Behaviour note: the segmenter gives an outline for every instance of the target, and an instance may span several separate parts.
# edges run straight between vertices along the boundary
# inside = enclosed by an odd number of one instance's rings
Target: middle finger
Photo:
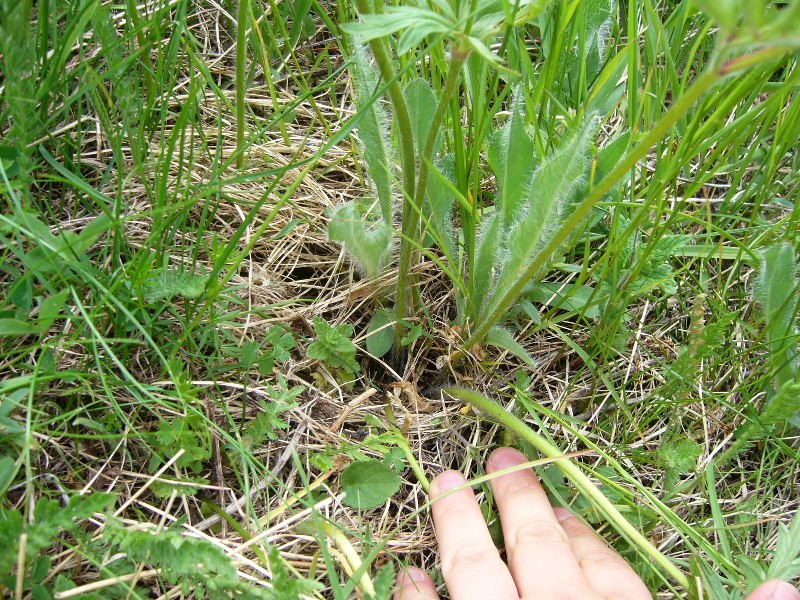
[[[596,597],[584,575],[574,554],[568,538],[555,515],[546,495],[537,478],[530,468],[496,477],[490,481],[500,514],[508,557],[508,564],[520,595],[526,598],[546,598],[563,597],[586,598]],[[512,448],[501,448],[492,453],[487,463],[487,472],[492,473],[525,462],[525,456]]]

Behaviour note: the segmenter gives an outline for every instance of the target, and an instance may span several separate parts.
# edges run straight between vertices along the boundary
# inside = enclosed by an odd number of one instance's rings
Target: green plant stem
[[[402,450],[409,465],[426,493],[429,493],[430,489],[430,482],[426,476],[421,466],[417,460],[409,444],[400,431],[393,427],[394,432],[397,436],[397,445]]]
[[[545,456],[555,460],[555,464],[580,492],[590,499],[594,504],[617,529],[621,533],[634,543],[644,552],[681,586],[688,590],[689,581],[686,575],[679,569],[630,523],[583,472],[571,461],[563,457],[563,453],[542,436],[536,433],[521,420],[492,400],[478,393],[461,388],[444,388],[444,392],[457,399],[469,403],[533,446]]]
[[[421,208],[424,200],[434,150],[439,131],[449,106],[450,99],[457,88],[461,69],[470,52],[454,45],[444,89],[426,137],[420,158],[419,173],[412,202],[407,197],[403,206],[398,277],[398,304],[396,312],[402,319],[413,315],[405,314],[405,306],[400,307],[401,290],[405,291],[402,297],[407,297],[414,282],[410,272],[415,254],[414,249],[419,245],[418,234]],[[409,311],[413,313],[413,302]]]
[[[369,562],[363,561],[356,550],[341,530],[330,522],[322,521],[320,524],[320,528],[331,540],[338,547],[347,563],[345,566],[349,566],[353,574],[353,580],[356,581],[360,590],[370,597],[375,597],[375,590],[373,582],[368,572]]]
[[[416,213],[409,204],[415,196],[416,171],[413,138],[413,130],[406,102],[388,52],[386,41],[382,39],[370,40],[369,45],[377,64],[382,77],[388,86],[387,90],[397,124],[401,153],[401,162],[403,193],[403,204],[401,226],[401,232],[406,232]],[[396,314],[401,317],[398,321],[395,334],[395,347],[399,349],[399,341],[403,333],[402,319],[414,312],[409,305],[407,272],[401,268],[398,276]],[[357,10],[362,14],[369,14],[373,12],[369,0],[356,0]],[[404,246],[409,245],[404,235],[401,240],[401,265],[403,261]],[[382,3],[376,3],[376,12],[382,9]]]
[[[521,272],[515,282],[496,303],[489,315],[471,334],[464,345],[463,350],[468,351],[477,343],[483,339],[487,333],[502,317],[521,294],[523,289],[531,279],[546,263],[568,236],[572,234],[594,207],[647,153],[692,106],[707,90],[723,76],[717,69],[712,69],[703,74],[674,104],[664,116],[647,134],[587,196],[575,209],[532,262]]]
[[[237,148],[240,152],[236,160],[236,167],[240,168],[243,166],[244,154],[241,150],[244,143],[244,115],[245,111],[244,106],[245,98],[245,70],[247,46],[247,40],[246,35],[249,11],[249,0],[239,0],[237,20],[236,65],[236,140]]]
[[[136,4],[133,0],[126,0],[126,12],[135,35],[140,49],[148,48],[149,44],[146,38]],[[141,52],[140,59],[146,67],[142,71],[148,97],[152,94],[154,85],[152,73],[153,69],[149,52]],[[49,7],[49,2],[40,2],[38,6],[45,7]],[[47,27],[47,20],[44,26]]]

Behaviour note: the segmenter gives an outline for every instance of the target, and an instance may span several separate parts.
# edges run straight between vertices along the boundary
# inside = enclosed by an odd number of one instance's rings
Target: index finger
[[[471,489],[462,475],[454,471],[446,471],[434,479],[431,485],[432,510],[440,552],[443,575],[452,600],[484,600],[488,598],[500,600],[518,599],[519,595],[509,572],[492,540],[478,504]]]

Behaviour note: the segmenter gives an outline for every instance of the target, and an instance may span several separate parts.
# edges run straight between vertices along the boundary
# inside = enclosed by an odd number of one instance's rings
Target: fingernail
[[[493,470],[499,470],[514,466],[526,461],[526,457],[521,453],[515,449],[506,447],[494,451],[490,457],[489,462]]]
[[[437,476],[432,483],[431,488],[431,494],[434,496],[452,489],[465,485],[466,481],[462,474],[456,471],[445,471]]]

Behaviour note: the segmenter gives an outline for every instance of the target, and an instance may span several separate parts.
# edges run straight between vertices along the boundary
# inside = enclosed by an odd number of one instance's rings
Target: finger
[[[573,552],[568,537],[560,525],[538,480],[530,468],[496,477],[490,480],[500,515],[510,570],[520,595],[526,598],[550,598],[563,597],[566,589],[570,591],[570,597],[590,599],[594,596]],[[521,463],[526,460],[522,454],[511,448],[501,448],[492,453],[487,463],[487,472],[492,473]]]
[[[575,556],[591,588],[602,597],[623,600],[632,600],[651,599],[652,596],[642,581],[624,559],[609,547],[589,528],[582,523],[567,510],[562,508],[557,508],[553,511],[567,535]]]
[[[439,475],[431,484],[432,510],[441,557],[442,572],[452,600],[483,600],[490,598],[498,600],[517,599],[517,592],[510,574],[492,541],[479,507],[471,488],[466,487],[442,496],[447,491],[467,485],[461,474],[454,471],[448,471]]]
[[[397,588],[393,597],[394,600],[440,600],[434,583],[428,574],[424,571],[415,567],[409,567],[399,573],[397,579]]]
[[[756,588],[750,595],[748,595],[746,600],[800,600],[800,592],[793,586],[785,581],[773,579],[763,583]]]

